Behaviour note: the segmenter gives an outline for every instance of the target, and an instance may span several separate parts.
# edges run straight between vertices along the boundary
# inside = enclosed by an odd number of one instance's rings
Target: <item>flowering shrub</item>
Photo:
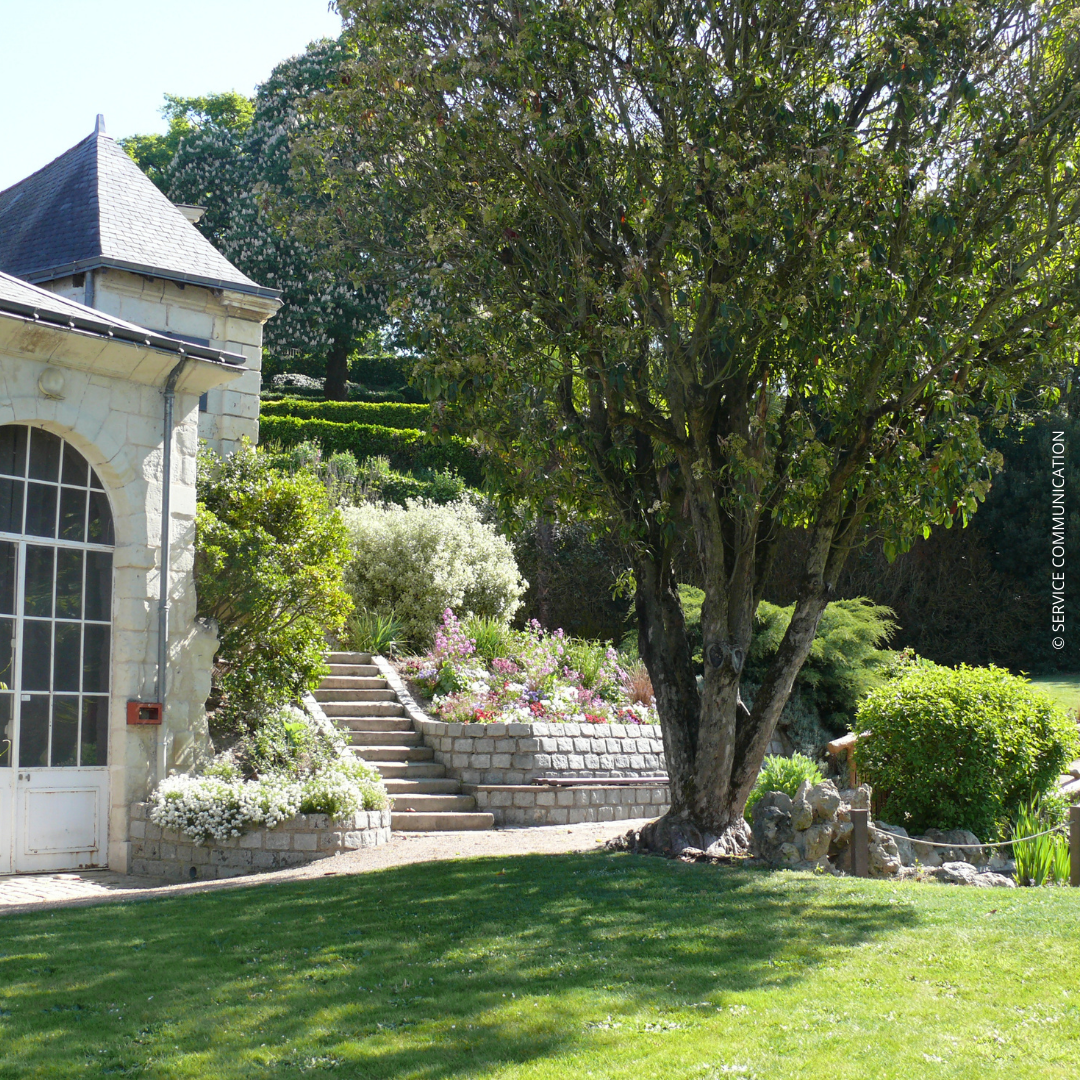
[[[549,634],[534,620],[522,631],[506,631],[507,655],[486,660],[476,652],[476,643],[449,607],[426,655],[404,660],[404,671],[433,697],[432,713],[443,721],[460,723],[551,722],[657,724],[655,702],[634,700],[634,683],[613,648],[568,638],[561,629]]]
[[[381,810],[389,806],[386,790],[377,771],[363,761],[351,758],[340,730],[328,720],[312,717],[294,706],[287,706],[247,740],[214,759],[200,776],[172,776],[163,781],[150,796],[150,820],[161,827],[182,831],[198,842],[229,839],[255,827],[272,828],[299,813],[318,813],[341,819],[361,810]]]
[[[526,585],[519,574],[510,544],[482,519],[477,507],[469,498],[441,506],[410,499],[406,507],[365,505],[344,510],[353,557],[346,578],[358,610],[383,613],[394,612],[403,624],[405,636],[417,647],[430,645],[444,609],[451,608],[508,621],[518,607]]]

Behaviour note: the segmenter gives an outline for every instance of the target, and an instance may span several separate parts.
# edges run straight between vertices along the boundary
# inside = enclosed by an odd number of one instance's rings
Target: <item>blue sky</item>
[[[0,0],[0,191],[52,160],[93,130],[96,113],[104,113],[108,133],[115,137],[166,129],[159,112],[165,92],[188,96],[233,89],[249,95],[279,61],[302,51],[310,41],[338,33],[341,18],[327,10],[327,0],[183,0],[167,4],[157,0]]]

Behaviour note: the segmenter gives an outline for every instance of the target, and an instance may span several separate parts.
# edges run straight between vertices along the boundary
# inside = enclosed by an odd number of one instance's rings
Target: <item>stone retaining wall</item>
[[[666,784],[642,784],[561,788],[539,785],[468,785],[462,790],[475,796],[478,810],[492,813],[496,825],[558,825],[584,822],[620,820],[662,816],[669,808],[669,792]]]
[[[491,724],[456,724],[424,719],[417,723],[426,744],[434,750],[435,760],[445,765],[449,775],[469,785],[522,785],[542,776],[604,778],[664,775],[666,768],[659,725],[577,724],[573,723]]]
[[[130,826],[131,850],[130,874],[174,880],[198,880],[238,876],[300,865],[347,851],[387,843],[390,839],[390,810],[359,812],[343,823],[333,821],[328,815],[300,815],[272,829],[255,829],[235,838],[200,845],[181,832],[161,828],[149,820],[147,803],[137,803],[132,806]]]

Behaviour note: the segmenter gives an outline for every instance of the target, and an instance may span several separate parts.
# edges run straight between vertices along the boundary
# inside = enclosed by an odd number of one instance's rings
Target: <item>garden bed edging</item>
[[[298,866],[346,852],[384,844],[390,841],[390,810],[360,811],[338,823],[326,815],[298,815],[272,829],[255,828],[235,838],[198,843],[180,831],[162,828],[150,821],[148,803],[134,803],[131,808],[130,832],[131,850],[130,874],[172,880],[202,880],[231,877]]]

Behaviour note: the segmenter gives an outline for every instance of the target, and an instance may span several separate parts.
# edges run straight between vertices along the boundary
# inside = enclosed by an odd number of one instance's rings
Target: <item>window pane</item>
[[[89,495],[89,510],[87,539],[90,543],[114,544],[112,517],[107,498],[104,492],[91,491]]]
[[[83,697],[83,714],[81,736],[81,766],[103,766],[107,764],[108,730],[108,697]]]
[[[78,765],[79,696],[54,696],[53,702],[52,742],[51,767],[74,767]]]
[[[23,626],[22,690],[50,690],[52,623],[47,621],[25,620]]]
[[[9,767],[13,764],[13,759],[12,749],[14,737],[13,706],[13,695],[9,693],[0,694],[0,768]]]
[[[15,544],[11,542],[0,541],[0,614],[15,614],[15,582],[17,549]]]
[[[24,482],[18,480],[0,479],[0,531],[22,534],[22,515]]]
[[[109,647],[110,629],[106,626],[87,625],[84,629],[83,674],[83,690],[88,693],[108,691],[109,673]]]
[[[86,556],[85,620],[111,621],[112,573],[112,555],[107,552],[87,551]]]
[[[0,428],[0,474],[11,476],[24,476],[28,428],[21,425],[5,425]]]
[[[29,700],[22,700],[20,707],[20,738],[19,767],[46,767],[48,763],[49,737],[49,695],[32,695]]]
[[[61,487],[59,536],[63,539],[84,542],[86,538],[86,515],[87,493],[85,489]]]
[[[29,478],[58,482],[61,456],[61,439],[50,432],[36,428],[31,431],[29,463]]]
[[[27,507],[25,531],[28,535],[48,537],[56,537],[57,487],[30,482],[27,486]]]
[[[55,549],[33,545],[26,545],[26,556],[24,614],[32,616],[51,617],[52,613],[54,568],[54,553]]]
[[[64,484],[75,485],[85,487],[87,482],[88,465],[85,458],[69,444],[64,444],[62,480]]]
[[[80,648],[82,635],[80,623],[63,623],[57,622],[55,626],[53,664],[53,691],[78,691],[81,666]]]
[[[93,468],[90,468],[90,487],[96,489],[101,490],[103,489],[103,485],[98,476]]]
[[[0,692],[12,690],[14,681],[13,663],[12,665],[15,640],[15,618],[2,618],[0,622]]]
[[[82,599],[83,552],[64,549],[58,549],[56,555],[57,569],[56,592],[56,618],[81,618]]]

